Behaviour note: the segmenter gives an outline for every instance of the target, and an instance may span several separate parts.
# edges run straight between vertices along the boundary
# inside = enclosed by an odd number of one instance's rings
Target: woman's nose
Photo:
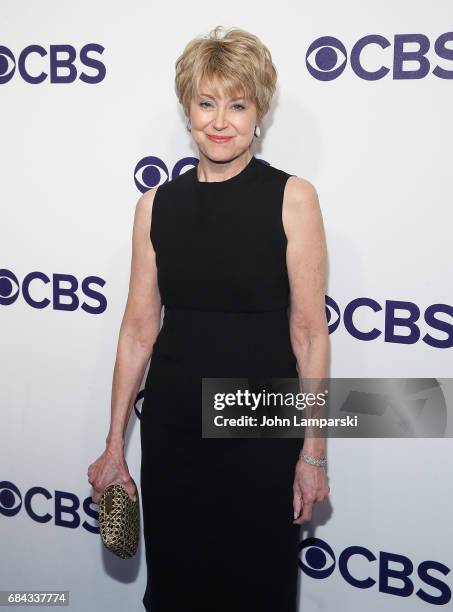
[[[216,129],[221,129],[225,127],[226,127],[226,120],[224,111],[218,111],[218,113],[217,113],[214,121],[214,125]]]

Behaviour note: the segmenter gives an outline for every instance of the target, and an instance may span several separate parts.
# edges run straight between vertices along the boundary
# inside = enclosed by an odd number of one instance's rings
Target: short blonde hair
[[[190,41],[176,61],[175,91],[187,117],[189,117],[191,100],[199,94],[201,82],[205,79],[213,86],[215,95],[220,97],[215,82],[219,82],[226,95],[231,97],[238,95],[254,102],[257,108],[257,122],[259,123],[268,110],[276,88],[277,72],[268,49],[255,35],[239,28],[231,28],[221,37],[223,26],[217,26],[206,36],[198,37]]]

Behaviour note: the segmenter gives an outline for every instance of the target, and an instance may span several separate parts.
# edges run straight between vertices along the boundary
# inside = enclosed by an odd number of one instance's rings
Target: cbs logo
[[[382,35],[372,34],[362,37],[352,47],[349,58],[351,68],[354,74],[363,80],[374,81],[382,79],[390,73],[394,80],[409,80],[425,78],[430,72],[435,76],[441,79],[453,79],[453,69],[449,70],[437,64],[433,68],[427,56],[431,45],[429,39],[425,34],[395,34],[392,42]],[[312,42],[307,51],[305,60],[307,69],[310,75],[320,81],[331,81],[339,77],[347,67],[348,55],[346,47],[338,38],[331,36],[323,36]],[[434,43],[434,55],[442,60],[453,61],[453,49],[447,45],[453,41],[453,32],[446,32],[438,37]],[[362,56],[369,52],[368,47],[372,47],[371,52],[383,57],[390,67],[378,60],[375,69],[365,68]],[[409,48],[410,45],[415,45],[417,49]],[[394,47],[388,52],[384,51],[390,47]],[[412,63],[411,67],[406,66],[408,62]]]
[[[105,64],[96,57],[103,53],[104,47],[94,42],[83,46],[78,53],[74,46],[67,44],[56,44],[50,45],[48,50],[40,45],[30,45],[23,49],[16,58],[12,51],[8,48],[0,45],[0,84],[9,83],[17,70],[22,79],[30,84],[39,84],[46,80],[52,83],[72,83],[78,79],[84,83],[97,84],[105,78],[106,72]],[[77,58],[84,67],[94,70],[94,74],[89,74],[84,71],[78,70],[75,64]]]
[[[76,311],[79,307],[89,314],[101,314],[107,309],[107,298],[99,291],[93,288],[97,285],[103,287],[106,280],[96,276],[88,276],[81,281],[80,286],[82,294],[95,302],[92,304],[80,299],[77,293],[79,289],[79,281],[73,275],[58,273],[54,273],[51,278],[42,272],[37,271],[27,274],[21,283],[14,273],[6,269],[0,269],[0,305],[7,306],[13,304],[21,295],[29,306],[40,309],[50,306],[55,310]],[[47,296],[42,296],[43,286],[47,291]]]
[[[299,545],[300,554],[299,563],[300,568],[306,575],[318,580],[328,578],[337,568],[342,578],[350,585],[356,588],[365,589],[371,588],[377,585],[379,592],[400,597],[408,597],[414,594],[425,602],[434,605],[445,605],[451,600],[451,589],[437,574],[444,576],[449,575],[450,569],[445,564],[431,560],[423,561],[415,568],[413,562],[406,556],[400,554],[384,551],[379,551],[379,558],[370,550],[361,546],[348,546],[342,551],[337,559],[333,550],[324,540],[314,537],[310,537],[303,540]],[[416,580],[428,586],[429,592],[420,587],[415,591]],[[368,576],[368,572],[373,573],[374,577]]]

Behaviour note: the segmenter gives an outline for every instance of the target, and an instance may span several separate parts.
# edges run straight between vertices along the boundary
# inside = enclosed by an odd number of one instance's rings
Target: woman
[[[329,490],[324,469],[324,440],[305,436],[302,456],[300,438],[201,438],[201,377],[298,377],[298,370],[305,379],[325,379],[327,370],[328,334],[325,312],[325,238],[316,190],[310,182],[258,161],[249,151],[275,90],[277,73],[268,50],[255,35],[233,28],[222,37],[220,25],[208,37],[191,40],[176,63],[176,91],[200,156],[198,166],[141,196],[136,206],[129,294],[120,331],[113,383],[111,424],[105,451],[87,470],[97,503],[106,485],[118,481],[132,497],[135,492],[124,456],[124,431],[149,358],[141,420],[141,493],[148,580],[142,603],[153,612],[177,611],[296,612],[299,526],[311,518],[313,502],[324,500]],[[166,307],[163,325],[159,332],[162,303]]]

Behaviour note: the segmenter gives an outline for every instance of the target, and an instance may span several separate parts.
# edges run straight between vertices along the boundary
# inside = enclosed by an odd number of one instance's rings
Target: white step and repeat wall
[[[142,192],[183,172],[198,160],[173,88],[174,62],[188,40],[219,25],[241,27],[258,35],[271,51],[279,73],[278,92],[252,153],[277,167],[311,180],[319,192],[329,250],[328,312],[331,331],[331,375],[337,377],[447,377],[453,374],[452,196],[453,6],[448,0],[381,3],[353,1],[298,2],[158,3],[139,0],[131,3],[3,0],[0,6],[1,202],[0,315],[1,337],[0,589],[70,590],[71,610],[141,610],[145,581],[144,546],[130,562],[117,559],[101,546],[86,468],[102,451],[109,423],[111,382],[119,327],[127,295],[134,207]],[[312,521],[304,526],[300,565],[300,610],[413,612],[453,606],[452,439],[335,439],[328,442],[330,498],[316,506]],[[139,419],[142,394],[138,395],[127,433],[127,458],[131,474],[138,480],[140,461]],[[182,546],[186,526],[182,515],[180,527]]]

